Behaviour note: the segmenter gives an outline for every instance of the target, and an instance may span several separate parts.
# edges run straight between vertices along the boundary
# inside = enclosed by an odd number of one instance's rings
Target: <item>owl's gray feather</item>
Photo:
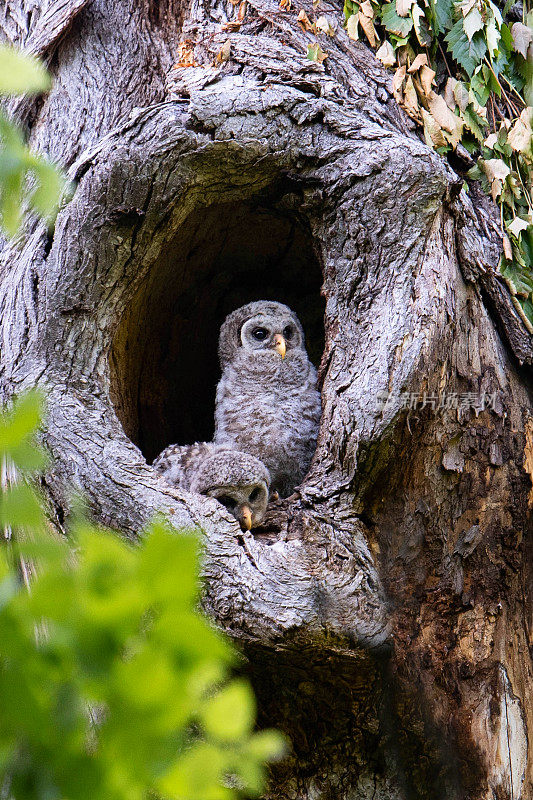
[[[231,313],[222,326],[219,345],[222,376],[217,388],[214,442],[250,453],[264,463],[271,475],[271,487],[285,497],[301,482],[308,470],[315,449],[321,410],[320,395],[316,387],[316,372],[307,355],[302,328],[295,314],[284,304],[266,301],[259,301],[247,305]],[[282,335],[287,351],[283,359],[277,344]],[[263,341],[256,341],[255,336],[260,328],[268,332]]]
[[[194,478],[199,467],[208,456],[216,452],[216,446],[211,443],[196,443],[191,445],[182,445],[174,444],[169,446],[159,454],[153,463],[154,469],[163,476],[168,483],[191,492],[191,482]]]
[[[212,443],[196,443],[192,445],[170,445],[153,461],[153,467],[171,485],[190,491],[213,497],[223,504],[245,528],[254,527],[260,524],[266,511],[270,481],[269,471],[262,462],[248,453]],[[248,508],[250,512],[249,520],[250,525],[245,524]]]

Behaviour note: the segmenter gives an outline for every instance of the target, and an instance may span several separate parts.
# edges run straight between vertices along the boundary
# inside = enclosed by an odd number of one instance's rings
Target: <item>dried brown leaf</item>
[[[496,201],[502,190],[503,184],[510,173],[510,169],[506,163],[501,159],[490,159],[481,161],[482,167],[491,185],[491,194],[494,200]]]
[[[503,233],[503,247],[505,258],[510,261],[514,260],[513,259],[513,252],[511,243],[507,235]]]
[[[428,59],[426,54],[420,52],[415,58],[408,70],[409,73],[414,73],[423,66],[428,64]]]
[[[449,77],[447,80],[444,91],[444,97],[445,101],[449,108],[453,111],[457,105],[456,100],[454,94],[454,88],[457,81],[454,77]]]
[[[329,20],[323,15],[317,19],[316,24],[316,29],[324,33],[329,36],[334,36],[335,31]]]
[[[465,111],[469,103],[472,102],[472,99],[469,92],[464,84],[460,81],[456,81],[453,90],[454,97],[459,108],[463,112]]]
[[[505,180],[510,173],[510,167],[501,159],[488,159],[483,161],[483,168],[489,180],[499,179],[500,180]]]
[[[407,113],[416,120],[420,121],[421,117],[421,110],[418,101],[418,96],[411,75],[407,79],[404,91],[404,96],[402,104]]]
[[[328,54],[322,50],[319,43],[315,42],[316,43],[308,45],[307,58],[312,61],[322,64],[324,60],[328,57]]]
[[[217,54],[216,61],[220,64],[225,62],[229,60],[231,53],[231,43],[229,38],[224,43],[221,48]]]
[[[363,11],[363,7],[362,5],[358,15],[358,20],[371,46],[374,48],[379,40],[376,32],[374,26],[373,19],[367,16]]]
[[[424,134],[426,142],[430,147],[444,147],[447,143],[440,126],[429,112],[424,109],[421,109],[421,113],[424,125]]]
[[[526,154],[532,154],[532,125],[533,109],[526,107],[522,112],[509,131],[507,141],[511,147],[516,152],[520,152]]]
[[[429,110],[437,123],[446,131],[451,135],[448,138],[454,149],[461,140],[463,129],[463,122],[461,118],[456,115],[450,110],[443,97],[432,90],[428,97]]]
[[[395,66],[396,60],[394,50],[389,41],[385,41],[376,52],[376,58],[381,61],[384,66]]]
[[[301,9],[299,13],[297,19],[301,26],[304,31],[315,32],[315,28],[309,19],[305,11],[306,10]]]
[[[476,4],[478,0],[463,0],[459,5],[464,19]]]
[[[247,0],[242,0],[239,6],[236,19],[234,19],[223,25],[223,30],[228,31],[238,31],[242,25],[246,11],[247,4]]]
[[[516,21],[511,28],[511,32],[514,45],[514,49],[522,55],[526,60],[529,47],[533,40],[533,31],[526,25]]]
[[[354,14],[348,18],[347,25],[347,31],[349,38],[355,41],[359,40],[358,23],[358,16]]]
[[[178,60],[173,66],[179,68],[184,68],[196,66],[198,65],[194,57],[194,43],[190,40],[186,39],[179,43],[178,48]]]
[[[392,83],[393,87],[393,91],[394,97],[398,103],[401,103],[403,99],[403,86],[406,76],[406,69],[405,65],[400,67],[394,72]]]
[[[396,13],[401,17],[406,17],[409,13],[410,9],[414,4],[417,0],[396,0],[395,6],[396,8]]]
[[[420,80],[423,88],[424,94],[428,97],[432,90],[432,84],[435,78],[436,72],[428,66],[424,65],[420,71]]]
[[[507,229],[518,239],[520,233],[528,228],[530,224],[529,222],[517,216],[512,220],[512,222],[507,225]]]

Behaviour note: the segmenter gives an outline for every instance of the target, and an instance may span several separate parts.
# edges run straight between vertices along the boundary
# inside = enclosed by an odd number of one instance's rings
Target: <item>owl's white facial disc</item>
[[[242,326],[240,336],[242,345],[245,349],[255,351],[270,351],[274,353],[279,353],[280,342],[283,342],[283,353],[302,348],[302,337],[299,325],[290,314],[274,314],[270,316],[260,313],[246,321]]]

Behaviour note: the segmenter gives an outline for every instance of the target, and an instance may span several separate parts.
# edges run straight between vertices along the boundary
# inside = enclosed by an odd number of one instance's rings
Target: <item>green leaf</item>
[[[411,8],[411,15],[413,19],[416,36],[420,44],[424,47],[431,45],[433,39],[425,16],[420,7],[415,3]]]
[[[9,451],[34,435],[37,431],[44,412],[44,397],[42,393],[34,390],[18,396],[14,401],[11,408],[0,412],[0,453]]]
[[[529,299],[518,298],[518,302],[519,302],[525,315],[533,326],[533,302]]]
[[[5,113],[0,109],[0,144],[6,153],[11,158],[18,158],[23,159],[25,155],[25,149],[23,139],[21,134],[17,127],[10,121]]]
[[[200,545],[197,537],[193,535],[178,535],[162,522],[156,522],[148,530],[140,561],[139,576],[155,602],[171,602],[183,609],[192,608],[197,600],[200,586],[197,579]],[[176,564],[181,564],[181,580],[176,583]]]
[[[394,2],[383,5],[381,9],[381,18],[386,30],[398,36],[403,37],[407,36],[414,26],[413,19],[409,16],[404,18],[399,16],[396,11],[395,2]]]
[[[35,57],[19,52],[12,48],[5,45],[0,45],[0,94],[7,95],[16,95],[40,93],[50,88],[50,78],[46,69]]]
[[[20,133],[13,123],[0,111],[0,223],[8,237],[18,233],[23,217],[23,210],[27,194],[26,180],[29,172],[33,175],[35,186],[28,198],[30,206],[49,223],[53,221],[61,195],[67,183],[62,172],[44,158],[31,152],[24,143]]]
[[[492,74],[489,68],[483,65],[483,67],[472,76],[470,83],[471,88],[475,94],[475,96],[481,106],[485,106],[489,96],[491,88],[490,83],[490,79]]]
[[[354,3],[351,2],[351,0],[345,0],[344,7],[343,11],[344,11],[345,20],[347,21],[348,20],[350,16],[354,14],[354,11],[357,12],[357,9]]]
[[[307,57],[308,60],[316,62],[320,64],[327,58],[327,54],[321,48],[319,42],[315,42],[312,44],[308,44]]]
[[[153,523],[136,546],[79,518],[68,540],[48,535],[39,495],[30,485],[20,482],[0,492],[0,524],[15,528],[10,548],[0,549],[0,770],[9,776],[9,796],[16,800],[67,798],[71,800],[142,800],[157,795],[176,800],[236,800],[245,792],[248,797],[262,794],[264,783],[264,762],[282,754],[282,742],[272,731],[254,735],[255,707],[251,686],[243,678],[221,686],[237,656],[227,639],[198,610],[199,564],[199,536],[177,534],[164,522]],[[10,409],[0,412],[0,433],[5,455],[30,446],[40,423],[41,397],[33,394],[14,402]],[[18,557],[30,558],[36,565],[29,593],[16,575]],[[89,729],[87,708],[95,722]]]
[[[469,45],[471,55],[475,59],[477,63],[480,63],[486,54],[487,52],[487,45],[484,36],[480,33],[476,33],[473,37]]]
[[[524,99],[528,107],[533,107],[533,61],[527,60],[518,65],[519,72],[523,79],[522,85],[524,94]],[[520,86],[513,81],[512,76],[508,77],[513,86],[520,91]]]
[[[525,274],[524,270],[517,267],[514,263],[506,262],[504,267],[501,270],[502,274],[512,283],[517,295],[527,298],[530,296],[533,291],[533,278]]]
[[[22,211],[24,180],[25,176],[23,169],[12,168],[9,172],[5,167],[5,161],[4,164],[0,197],[0,223],[9,238],[16,235],[20,227],[22,220]]]
[[[248,751],[254,758],[267,761],[271,761],[278,760],[286,754],[288,747],[288,743],[282,735],[278,731],[270,730],[265,730],[254,734],[248,746]]]
[[[453,5],[452,0],[429,0],[430,14],[430,22],[433,33],[437,36],[442,33],[450,27],[452,22],[452,13]]]
[[[495,57],[497,52],[501,36],[500,32],[497,27],[495,18],[491,16],[486,26],[486,37],[489,54],[491,58]]]
[[[0,526],[21,527],[38,529],[42,526],[44,519],[39,500],[34,490],[25,484],[17,484],[3,491],[0,497]]]
[[[504,23],[500,26],[501,44],[509,54],[513,49],[514,43],[511,31],[506,23]]]
[[[474,6],[463,20],[463,28],[469,41],[471,40],[476,32],[482,30],[484,26],[478,7]]]
[[[234,796],[230,790],[222,786],[220,782],[222,777],[228,766],[228,759],[225,753],[211,744],[202,742],[198,744],[183,755],[176,765],[158,779],[156,785],[159,792],[173,800],[227,800]]]
[[[470,50],[469,43],[464,32],[462,19],[459,19],[453,26],[445,38],[445,41],[448,45],[448,49],[457,63],[466,71],[469,77],[471,77],[477,64],[470,54]]]
[[[445,42],[450,46],[448,48],[456,62],[465,70],[469,77],[473,77],[472,76],[476,67],[481,61],[486,52],[487,47],[482,35],[478,33],[474,35],[470,42],[464,32],[462,19],[459,19],[454,25],[445,38]]]
[[[44,403],[44,397],[40,392],[32,391],[18,397],[14,402],[11,409],[0,413],[0,455],[8,456],[19,470],[24,472],[40,470],[46,465],[46,456],[44,452],[33,440],[43,413]]]
[[[202,723],[207,734],[220,741],[237,741],[250,732],[253,725],[255,714],[255,705],[253,695],[248,684],[243,681],[235,680],[208,701],[201,715]]]
[[[482,126],[483,122],[486,126],[486,122],[479,117],[473,110],[470,105],[463,111],[462,116],[465,122],[465,123],[478,141],[482,142],[484,138],[484,132]]]
[[[41,217],[51,221],[55,218],[61,193],[65,187],[65,179],[62,173],[50,162],[42,158],[34,156],[30,163],[30,168],[36,178],[36,187],[31,194],[29,200],[31,205]]]

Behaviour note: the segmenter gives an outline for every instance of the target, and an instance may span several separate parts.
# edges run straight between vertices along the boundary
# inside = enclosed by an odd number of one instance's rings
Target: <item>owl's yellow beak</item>
[[[275,334],[274,339],[275,344],[275,348],[282,358],[282,361],[285,357],[286,351],[286,343],[284,337],[280,334]]]
[[[240,511],[238,519],[242,529],[248,531],[252,528],[252,513],[250,507],[247,505],[243,505],[240,509]]]

